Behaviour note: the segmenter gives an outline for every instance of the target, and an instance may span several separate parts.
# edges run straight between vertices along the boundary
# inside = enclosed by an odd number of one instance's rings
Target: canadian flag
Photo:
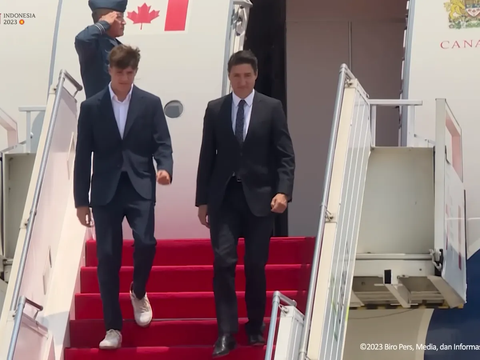
[[[131,29],[137,28],[141,31],[145,29],[149,32],[157,30],[153,32],[171,32],[176,31],[178,32],[185,31],[189,4],[189,0],[129,0],[128,7],[125,16],[128,24],[127,33]]]

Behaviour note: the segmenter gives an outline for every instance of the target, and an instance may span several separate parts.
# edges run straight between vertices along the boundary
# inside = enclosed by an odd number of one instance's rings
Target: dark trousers
[[[133,291],[139,300],[144,297],[148,280],[156,251],[156,240],[154,236],[154,208],[155,202],[151,200],[146,200],[139,195],[132,185],[127,173],[122,173],[115,195],[111,202],[104,206],[96,207],[92,209],[95,227],[98,264],[97,272],[102,302],[105,327],[107,331],[111,329],[121,330],[123,321],[119,300],[119,273],[121,265],[123,240],[122,223],[125,216],[133,232],[134,242],[134,260]]]
[[[270,239],[273,227],[273,214],[265,217],[257,217],[252,214],[246,201],[241,183],[232,178],[227,187],[223,203],[219,210],[209,215],[211,241],[214,254],[214,272],[213,287],[214,291],[218,326],[220,334],[233,334],[238,332],[238,320],[237,299],[235,289],[235,270],[238,258],[237,253],[238,239],[241,233],[245,239],[245,262],[246,292],[245,296],[248,318],[247,333],[254,334],[262,331],[263,321],[266,305],[266,284],[265,267],[268,259]]]

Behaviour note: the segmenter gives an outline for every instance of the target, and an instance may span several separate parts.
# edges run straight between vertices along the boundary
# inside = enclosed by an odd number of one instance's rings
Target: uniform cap
[[[110,9],[114,11],[121,12],[125,12],[127,5],[127,0],[89,0],[88,2],[89,6],[92,11],[92,12],[99,9]]]

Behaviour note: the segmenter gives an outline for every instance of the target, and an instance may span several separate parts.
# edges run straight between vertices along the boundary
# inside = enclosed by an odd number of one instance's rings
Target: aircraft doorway
[[[248,24],[244,48],[249,49],[255,54],[259,62],[259,75],[256,84],[256,90],[268,96],[278,99],[283,102],[285,113],[287,110],[285,60],[285,31],[286,9],[286,0],[252,0],[253,6],[250,12],[250,18]],[[274,236],[288,236],[288,208],[284,213],[276,216],[274,232]]]
[[[289,236],[315,236],[317,233],[326,162],[337,87],[339,69],[342,63],[347,64],[356,76],[371,98],[397,99],[401,96],[402,82],[401,77],[404,52],[404,33],[406,26],[407,0],[392,0],[387,3],[381,0],[341,0],[337,1],[315,0],[286,0],[286,71],[288,119],[296,154],[296,174],[293,201],[289,209]],[[396,145],[398,141],[399,119],[398,108],[379,108],[377,114],[378,121],[376,143],[380,146]]]

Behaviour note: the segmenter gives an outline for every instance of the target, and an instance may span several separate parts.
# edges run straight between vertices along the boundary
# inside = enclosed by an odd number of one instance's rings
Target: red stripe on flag
[[[189,0],[169,0],[166,15],[165,27],[165,31],[185,31]]]

